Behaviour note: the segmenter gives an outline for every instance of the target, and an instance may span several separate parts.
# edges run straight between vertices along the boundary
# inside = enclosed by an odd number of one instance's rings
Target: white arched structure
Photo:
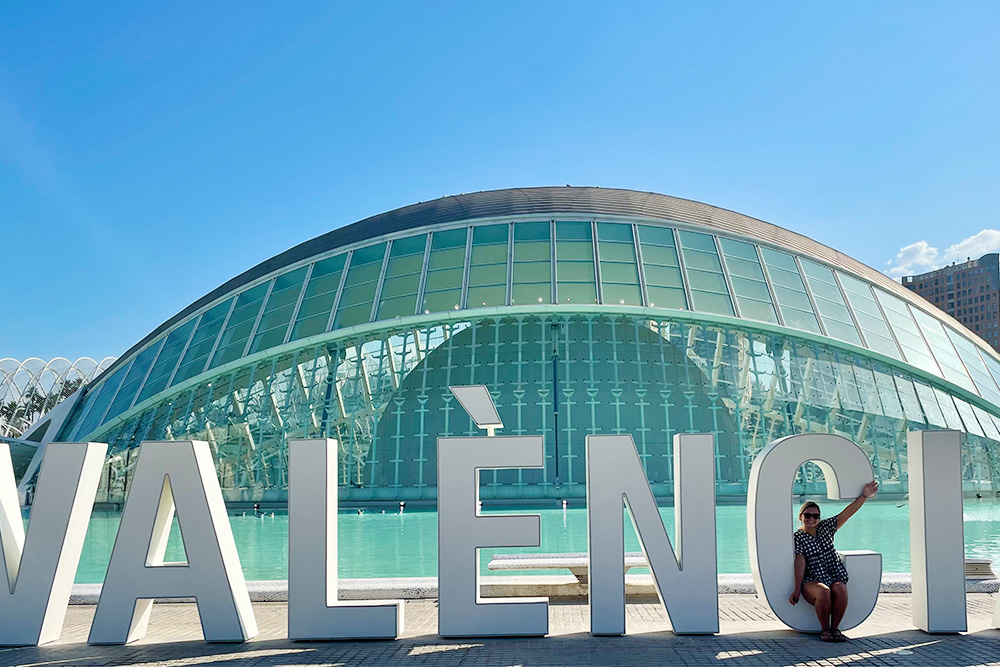
[[[47,413],[64,399],[99,375],[116,361],[114,357],[106,357],[99,361],[86,356],[73,361],[63,357],[57,357],[47,361],[34,357],[22,361],[10,358],[0,359],[0,437],[17,438],[42,415]]]

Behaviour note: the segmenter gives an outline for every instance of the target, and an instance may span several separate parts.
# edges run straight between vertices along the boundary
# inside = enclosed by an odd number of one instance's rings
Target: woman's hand
[[[867,500],[876,496],[878,488],[878,482],[874,480],[863,487],[862,493]]]
[[[789,603],[794,606],[799,600],[800,594],[800,590],[796,588],[790,595],[788,599]]]

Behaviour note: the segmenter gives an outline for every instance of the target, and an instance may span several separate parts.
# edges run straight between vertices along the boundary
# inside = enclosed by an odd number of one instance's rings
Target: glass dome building
[[[659,194],[599,188],[520,188],[459,195],[408,206],[334,230],[275,256],[208,293],[137,343],[82,392],[54,439],[106,441],[111,449],[98,500],[122,501],[138,446],[144,440],[197,439],[209,441],[227,501],[283,501],[287,496],[287,440],[331,436],[341,445],[341,497],[356,501],[436,498],[436,437],[479,433],[447,388],[455,384],[485,384],[492,393],[507,434],[540,434],[546,439],[545,469],[483,472],[483,498],[532,499],[584,496],[587,434],[631,433],[656,495],[672,495],[672,437],[679,432],[715,434],[718,494],[744,496],[753,455],[774,438],[805,432],[837,433],[858,442],[868,454],[886,492],[907,490],[906,432],[912,430],[949,428],[964,431],[964,477],[967,490],[1000,490],[1000,357],[962,325],[875,270],[801,235],[728,210]],[[805,465],[797,483],[801,492],[818,491],[819,468]]]

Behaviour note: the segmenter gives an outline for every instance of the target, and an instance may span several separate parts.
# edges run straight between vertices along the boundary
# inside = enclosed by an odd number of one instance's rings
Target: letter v
[[[9,446],[0,442],[0,568],[6,575],[7,586],[0,588],[0,646],[40,645],[59,638],[93,506],[107,448],[104,443],[52,443],[48,445],[42,462],[26,537],[21,516]]]

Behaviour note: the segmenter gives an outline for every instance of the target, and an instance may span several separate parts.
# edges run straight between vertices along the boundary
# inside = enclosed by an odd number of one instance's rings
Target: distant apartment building
[[[952,316],[989,343],[995,349],[1000,350],[1000,297],[1000,254],[990,253],[976,259],[950,265],[934,271],[914,276],[907,276],[902,279],[903,286],[913,291]]]

